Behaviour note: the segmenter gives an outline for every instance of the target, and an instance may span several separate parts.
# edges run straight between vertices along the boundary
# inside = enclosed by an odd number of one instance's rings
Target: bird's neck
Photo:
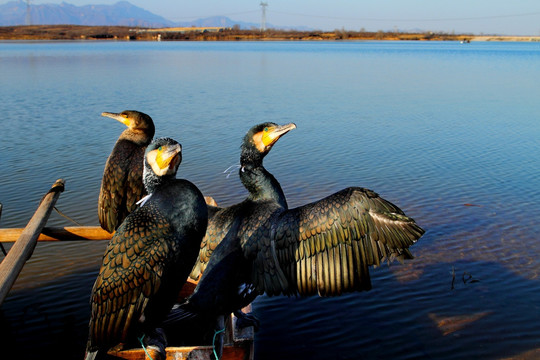
[[[158,176],[145,166],[143,173],[143,182],[146,190],[148,194],[153,194],[156,189],[166,184],[175,180],[175,175]]]
[[[128,128],[122,132],[119,138],[123,140],[131,141],[132,142],[140,146],[146,146],[152,141],[153,133],[151,134],[142,130],[133,130]]]
[[[286,209],[288,208],[285,196],[279,183],[272,174],[267,171],[262,165],[255,166],[248,164],[243,164],[239,171],[240,177],[243,184],[249,192],[249,199],[255,201],[260,201],[269,200],[277,202],[281,206]]]

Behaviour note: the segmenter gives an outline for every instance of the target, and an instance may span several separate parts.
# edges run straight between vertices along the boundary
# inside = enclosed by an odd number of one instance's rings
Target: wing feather
[[[270,237],[274,236],[279,267],[284,271],[287,281],[279,281],[280,276],[276,274],[272,288],[263,285],[264,281],[255,281],[260,292],[265,291],[270,295],[281,293],[288,295],[293,294],[331,296],[339,295],[345,292],[367,290],[371,288],[369,273],[369,267],[381,265],[381,261],[413,257],[407,249],[418,240],[424,232],[413,220],[405,215],[401,209],[380,197],[375,193],[365,188],[347,188],[341,191],[315,202],[293,209],[288,210],[271,219],[273,231]],[[258,244],[259,252],[254,261],[254,267],[258,269],[255,276],[268,278],[268,262],[273,262],[264,245]],[[261,243],[269,242],[273,240],[265,237],[257,241]]]
[[[91,342],[96,345],[123,342],[127,337],[134,325],[144,313],[149,298],[159,292],[164,267],[168,258],[173,255],[171,250],[163,240],[171,236],[172,230],[163,217],[156,213],[147,214],[147,206],[139,209],[119,227],[110,241],[104,256],[103,263],[93,288],[91,299],[92,314],[90,323],[91,335]],[[146,227],[146,232],[140,229]]]
[[[127,140],[119,140],[116,144],[107,160],[104,171],[101,185],[98,203],[98,216],[101,226],[106,230],[112,233],[122,222],[127,215],[136,209],[136,202],[146,195],[142,180],[144,149]]]

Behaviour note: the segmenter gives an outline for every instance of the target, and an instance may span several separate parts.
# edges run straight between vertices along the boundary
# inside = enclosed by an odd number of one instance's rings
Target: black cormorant
[[[98,217],[102,228],[111,233],[121,224],[125,217],[137,207],[136,202],[146,195],[142,180],[143,166],[143,159],[146,147],[151,142],[155,132],[154,124],[150,116],[141,112],[127,110],[120,113],[103,112],[102,116],[108,117],[117,120],[127,126],[128,128],[122,132],[106,162],[101,185],[98,203]]]
[[[201,246],[200,258],[191,275],[194,279],[203,273],[194,292],[189,298],[170,314],[168,324],[188,318],[206,318],[210,321],[214,317],[235,312],[239,317],[244,318],[239,310],[254,300],[256,296],[265,293],[269,295],[308,295],[333,296],[352,291],[370,290],[371,286],[368,267],[387,260],[412,258],[409,247],[423,235],[424,230],[395,205],[385,200],[373,191],[358,187],[347,188],[315,202],[289,210],[287,201],[279,183],[263,166],[263,159],[278,139],[292,129],[296,128],[295,124],[279,126],[273,123],[264,123],[251,128],[244,139],[241,150],[239,177],[250,194],[243,202],[226,208],[209,207],[209,222],[206,235]]]
[[[143,334],[151,339],[160,338],[156,329],[165,317],[176,300],[180,289],[188,277],[194,265],[207,225],[207,208],[203,195],[190,181],[174,178],[181,160],[181,146],[174,140],[167,138],[161,138],[153,141],[146,150],[144,158],[144,184],[149,194],[142,205],[129,214],[116,231],[110,241],[103,258],[103,262],[92,291],[87,358],[92,359],[99,351],[100,356],[119,343],[130,344]]]

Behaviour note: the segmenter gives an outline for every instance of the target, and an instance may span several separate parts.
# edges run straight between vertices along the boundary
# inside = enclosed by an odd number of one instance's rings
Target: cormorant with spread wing
[[[144,183],[148,194],[141,206],[129,214],[113,235],[103,258],[103,262],[92,291],[91,300],[91,315],[86,359],[92,359],[106,354],[107,350],[120,343],[128,345],[144,334],[146,344],[156,344],[160,353],[164,353],[165,341],[156,329],[166,317],[177,298],[179,291],[193,267],[207,226],[207,208],[203,195],[190,181],[174,178],[181,160],[181,146],[174,140],[167,138],[160,138],[152,142],[146,150],[144,160]]]
[[[295,124],[279,126],[273,123],[264,123],[251,128],[244,139],[241,151],[239,176],[250,195],[243,202],[226,208],[209,207],[210,218],[206,235],[201,246],[200,258],[191,275],[195,278],[202,273],[194,293],[170,314],[167,324],[192,318],[213,321],[216,317],[234,312],[242,319],[247,319],[239,310],[254,300],[257,295],[265,293],[269,295],[310,295],[333,296],[352,291],[370,290],[371,286],[368,266],[378,265],[385,260],[413,258],[408,248],[420,238],[425,231],[396,206],[380,197],[373,191],[358,187],[347,188],[318,201],[292,209],[288,208],[287,201],[279,183],[263,166],[263,159],[278,139],[290,130],[297,128]]]
[[[118,139],[106,163],[102,179],[98,203],[98,217],[101,227],[112,234],[127,215],[137,207],[136,202],[146,195],[142,180],[143,168],[143,160],[146,147],[151,142],[155,132],[155,127],[151,116],[137,111],[127,110],[120,113],[103,112],[102,116],[114,119],[127,126]]]

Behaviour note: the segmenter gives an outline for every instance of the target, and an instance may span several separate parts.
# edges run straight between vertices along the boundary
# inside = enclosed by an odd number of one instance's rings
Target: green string
[[[219,360],[219,358],[216,352],[215,347],[215,341],[217,334],[218,334],[225,331],[225,328],[218,331],[215,331],[213,338],[213,352],[216,359],[217,360]]]
[[[137,339],[139,340],[144,351],[146,355],[147,356],[151,359],[149,360],[153,360],[153,359],[147,351],[147,350],[143,342],[143,340],[145,336],[144,334],[139,338]]]

